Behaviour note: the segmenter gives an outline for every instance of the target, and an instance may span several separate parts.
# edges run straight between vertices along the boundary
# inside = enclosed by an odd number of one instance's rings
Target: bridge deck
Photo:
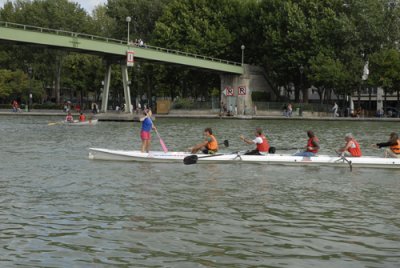
[[[123,57],[125,56],[128,49],[134,51],[135,58],[150,61],[156,61],[173,64],[183,65],[196,68],[211,70],[224,73],[239,74],[243,74],[244,70],[240,63],[224,60],[173,50],[151,46],[139,47],[132,44],[128,45],[125,41],[97,36],[59,30],[38,27],[5,22],[0,22],[0,41],[4,42],[21,43],[52,47],[85,53]]]

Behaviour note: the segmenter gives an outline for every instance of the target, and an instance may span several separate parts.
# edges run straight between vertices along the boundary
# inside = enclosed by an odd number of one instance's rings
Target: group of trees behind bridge
[[[264,67],[274,88],[294,89],[297,102],[302,94],[304,103],[308,101],[307,87],[314,86],[324,101],[329,101],[329,91],[341,96],[353,94],[362,87],[381,87],[389,93],[400,90],[400,56],[399,52],[400,30],[400,0],[215,0],[110,0],[104,5],[98,6],[89,14],[78,4],[64,0],[37,0],[27,1],[17,0],[5,4],[0,9],[0,21],[4,21],[96,35],[126,40],[127,32],[126,16],[131,16],[130,35],[132,40],[140,38],[151,45],[240,62],[242,53],[241,46],[245,46],[244,54],[245,63]],[[102,57],[33,46],[2,43],[0,47],[0,100],[7,102],[14,98],[26,101],[31,90],[37,102],[44,99],[46,88],[55,88],[56,96],[69,96],[69,91],[79,92],[81,96],[87,96],[90,92],[99,97],[105,70]],[[147,62],[138,62],[130,71],[131,85],[133,96],[141,94],[176,97],[208,97],[220,86],[218,75],[198,70]],[[122,92],[121,79],[113,79],[111,86],[115,100]],[[363,67],[368,60],[370,73],[368,80],[362,81]],[[119,76],[119,69],[115,68],[113,77]],[[62,97],[52,101],[63,102]]]

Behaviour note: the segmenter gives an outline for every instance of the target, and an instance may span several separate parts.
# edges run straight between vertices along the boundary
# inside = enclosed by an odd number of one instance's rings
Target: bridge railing
[[[44,33],[54,34],[62,36],[66,36],[76,38],[80,38],[89,39],[95,41],[100,41],[109,43],[113,43],[123,45],[128,45],[126,40],[122,40],[93,35],[62,30],[53,29],[42,27],[21,24],[9,22],[0,21],[0,27],[13,28]],[[241,66],[241,63],[236,62],[232,61],[215,58],[202,55],[195,54],[172,49],[163,48],[155,46],[147,45],[139,46],[138,44],[130,43],[129,46],[132,47],[144,48],[177,55],[212,61],[230,65]]]

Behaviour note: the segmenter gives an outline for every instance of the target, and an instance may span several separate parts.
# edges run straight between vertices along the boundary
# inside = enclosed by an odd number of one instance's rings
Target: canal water
[[[128,163],[88,160],[88,147],[100,147],[114,149],[139,149],[139,123],[100,122],[97,126],[77,127],[47,124],[60,119],[53,117],[12,117],[2,116],[0,123],[0,267],[268,267],[400,267],[400,170],[356,169],[324,167],[294,167],[240,164],[186,166],[182,164]],[[383,155],[383,150],[373,149],[370,144],[387,140],[389,132],[400,131],[398,123],[288,121],[273,121],[160,119],[155,122],[162,137],[170,150],[182,150],[201,140],[203,128],[211,126],[220,141],[229,140],[231,145],[227,152],[252,148],[238,139],[240,133],[250,138],[258,125],[266,130],[271,143],[278,148],[303,146],[306,141],[306,130],[313,129],[320,139],[323,154],[334,154],[334,150],[344,143],[343,135],[351,131],[361,144],[365,155]],[[160,145],[155,137],[152,148],[160,150]]]

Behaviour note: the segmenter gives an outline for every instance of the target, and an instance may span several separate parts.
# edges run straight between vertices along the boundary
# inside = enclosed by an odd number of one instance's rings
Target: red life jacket
[[[355,144],[355,148],[348,148],[348,152],[350,153],[352,157],[361,157],[362,155],[362,153],[360,147],[358,143],[355,139],[352,139],[352,142]]]
[[[314,146],[313,142],[315,138],[315,142],[319,142],[318,138],[315,136],[311,138],[310,137],[307,143],[307,151],[310,152],[311,152],[315,154],[318,152],[318,149],[309,150],[308,148],[311,147],[315,147],[315,144]]]
[[[269,148],[270,148],[268,141],[264,135],[262,135],[258,137],[261,137],[263,142],[260,144],[255,145],[257,146],[257,150],[260,152],[269,152]]]

